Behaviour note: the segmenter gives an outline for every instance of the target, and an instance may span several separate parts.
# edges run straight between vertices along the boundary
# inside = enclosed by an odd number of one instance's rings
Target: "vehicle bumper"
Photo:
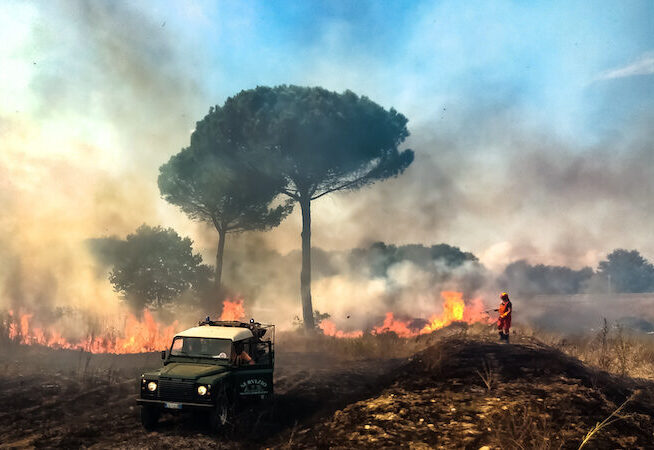
[[[169,410],[172,411],[180,410],[178,409],[170,409],[166,408],[165,403],[173,403],[181,405],[181,410],[208,410],[214,407],[214,404],[199,403],[179,402],[165,401],[161,400],[149,399],[138,398],[136,401],[138,405],[145,406],[151,406]]]

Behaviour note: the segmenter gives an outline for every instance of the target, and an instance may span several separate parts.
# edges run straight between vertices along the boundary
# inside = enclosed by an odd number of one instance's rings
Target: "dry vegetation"
[[[0,402],[7,406],[0,416],[0,430],[5,444],[40,447],[239,448],[243,447],[320,448],[386,447],[539,449],[578,448],[586,440],[585,448],[651,448],[654,441],[654,386],[652,374],[654,341],[649,335],[636,336],[609,324],[591,335],[574,337],[549,334],[517,327],[511,345],[500,344],[492,326],[455,324],[436,333],[406,340],[391,334],[344,339],[281,332],[277,338],[276,401],[245,421],[247,433],[236,425],[228,440],[213,438],[206,427],[192,418],[166,416],[159,431],[148,434],[141,429],[135,404],[137,378],[141,370],[161,364],[157,353],[134,355],[94,355],[79,351],[53,350],[35,346],[19,346],[4,337],[0,351]]]
[[[568,355],[573,357],[590,366],[613,374],[654,380],[654,335],[631,332],[618,324],[612,324],[606,321],[598,331],[581,334],[559,334],[524,326],[519,326],[512,329],[513,339],[527,337],[557,349]],[[455,323],[448,327],[430,334],[408,339],[400,338],[394,333],[375,335],[367,333],[360,337],[344,339],[319,335],[307,336],[300,332],[279,332],[278,342],[286,351],[327,353],[338,358],[355,360],[359,359],[400,358],[408,357],[435,344],[445,337],[491,340],[496,338],[494,325]]]
[[[604,321],[602,327],[595,332],[573,335],[564,335],[549,333],[545,331],[526,328],[518,328],[517,332],[527,336],[531,336],[591,366],[607,372],[637,378],[642,378],[654,380],[654,335],[631,332],[618,324],[614,324]]]
[[[373,359],[406,358],[434,344],[445,337],[455,336],[462,337],[467,335],[472,328],[484,333],[488,327],[481,325],[470,326],[464,323],[455,323],[448,327],[427,335],[421,335],[414,338],[400,338],[394,333],[387,333],[376,335],[366,333],[357,338],[339,338],[326,336],[318,334],[308,336],[300,331],[278,333],[278,346],[286,351],[303,352],[315,352],[327,354],[342,359],[350,360]]]
[[[654,439],[654,383],[614,375],[586,366],[577,360],[528,336],[514,336],[514,345],[502,345],[493,340],[488,332],[484,334],[470,330],[466,335],[445,337],[436,344],[415,355],[396,375],[394,381],[377,396],[351,404],[335,413],[332,417],[308,429],[298,430],[294,437],[295,447],[368,448],[409,447],[414,448],[466,448],[541,449],[577,448],[587,439],[587,448],[650,448]]]

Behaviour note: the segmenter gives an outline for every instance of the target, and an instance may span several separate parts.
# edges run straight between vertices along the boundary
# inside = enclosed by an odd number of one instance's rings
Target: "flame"
[[[336,325],[330,319],[325,319],[320,322],[319,327],[323,332],[326,336],[330,336],[340,338],[357,338],[363,336],[363,331],[360,330],[348,332],[337,330]]]
[[[32,324],[33,313],[18,314],[10,310],[6,322],[7,336],[13,341],[27,345],[41,345],[61,349],[83,350],[94,353],[133,353],[148,352],[167,348],[170,344],[178,326],[178,321],[167,327],[158,324],[148,310],[144,310],[142,320],[130,314],[126,317],[123,331],[119,334],[115,330],[107,329],[101,336],[90,335],[83,339],[76,341],[67,340],[59,331],[51,327],[41,327]]]
[[[243,303],[243,299],[240,299],[232,301],[227,300],[223,301],[223,310],[219,320],[226,321],[242,321],[245,317],[245,312]]]
[[[394,318],[394,314],[391,312],[387,312],[385,319],[382,325],[373,328],[373,334],[381,334],[389,332],[393,332],[400,337],[412,337],[418,334],[409,328],[409,322],[400,320]]]
[[[443,304],[443,311],[441,314],[430,317],[430,323],[421,330],[419,334],[426,334],[447,326],[456,321],[463,321],[464,318],[465,304],[462,293],[453,291],[444,291],[440,293],[444,301]]]
[[[433,315],[429,318],[429,323],[421,329],[411,327],[411,320],[396,319],[393,312],[387,312],[383,324],[373,327],[371,334],[393,333],[402,338],[408,338],[431,333],[455,322],[462,321],[468,323],[487,321],[483,313],[484,307],[481,299],[473,299],[466,304],[463,298],[463,293],[454,291],[443,291],[439,294],[443,300],[442,313]],[[363,331],[356,331],[346,332],[338,330],[333,322],[326,320],[320,323],[320,327],[325,335],[339,337],[359,337],[363,335]]]
[[[125,318],[122,332],[109,328],[99,335],[90,334],[80,340],[72,340],[65,337],[52,325],[41,326],[34,323],[34,313],[16,313],[11,309],[5,318],[4,323],[0,323],[6,331],[6,335],[12,341],[26,345],[41,345],[58,349],[82,350],[94,353],[116,353],[114,354],[148,352],[168,348],[179,326],[177,320],[171,326],[165,326],[157,322],[149,310],[144,310],[141,319],[129,313]],[[242,299],[231,301],[225,299],[220,320],[243,320],[245,316],[244,303]]]

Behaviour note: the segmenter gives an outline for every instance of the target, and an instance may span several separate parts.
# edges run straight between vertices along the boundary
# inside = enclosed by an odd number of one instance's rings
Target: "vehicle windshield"
[[[232,341],[228,339],[205,338],[197,337],[175,337],[171,348],[170,355],[173,356],[196,357],[219,359],[224,359],[226,360],[230,358]]]

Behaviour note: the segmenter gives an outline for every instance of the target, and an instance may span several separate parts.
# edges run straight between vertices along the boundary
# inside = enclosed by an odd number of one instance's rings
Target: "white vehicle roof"
[[[238,341],[254,337],[250,329],[241,327],[208,326],[197,326],[178,333],[175,337],[195,337],[212,338],[229,339],[233,341]]]

